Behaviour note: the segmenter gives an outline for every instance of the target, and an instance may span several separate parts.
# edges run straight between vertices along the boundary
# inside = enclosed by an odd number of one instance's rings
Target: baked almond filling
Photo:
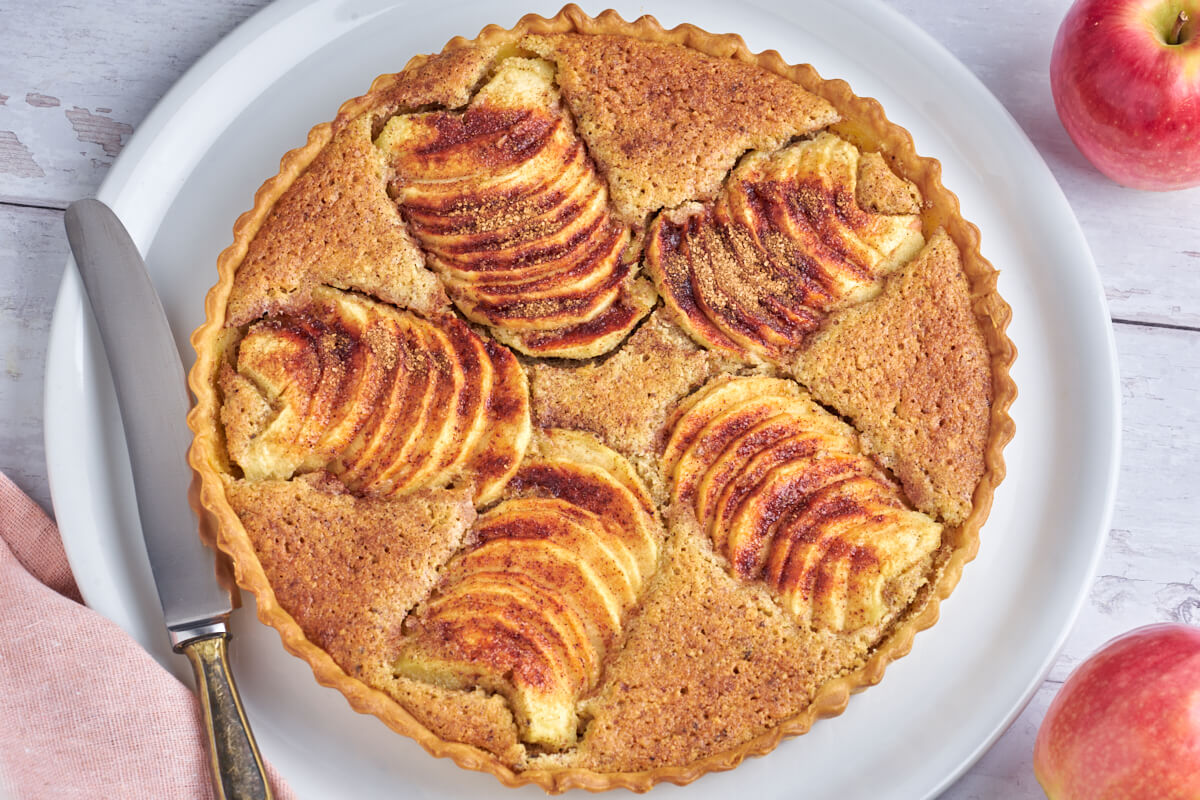
[[[872,683],[934,618],[976,545],[1011,427],[1007,310],[953,197],[877,107],[772,56],[728,58],[732,40],[567,10],[552,20],[529,18],[513,31],[492,30],[382,79],[290,157],[238,227],[196,342],[193,464],[203,477],[202,501],[218,522],[215,538],[288,646],[355,705],[462,765],[553,790],[684,782],[762,752],[844,706],[848,690]]]

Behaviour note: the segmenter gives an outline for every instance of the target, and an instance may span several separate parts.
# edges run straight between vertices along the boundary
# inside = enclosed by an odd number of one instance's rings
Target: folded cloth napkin
[[[191,691],[155,662],[152,657],[117,625],[83,605],[55,525],[19,488],[0,472],[0,799],[25,800],[120,798],[208,799],[214,796],[198,703]],[[268,766],[268,774],[276,799],[289,800],[294,796]]]

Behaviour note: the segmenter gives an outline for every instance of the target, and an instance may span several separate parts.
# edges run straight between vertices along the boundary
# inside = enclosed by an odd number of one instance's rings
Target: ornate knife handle
[[[227,659],[227,641],[229,637],[222,624],[207,626],[205,634],[187,640],[177,632],[172,632],[177,642],[175,650],[186,654],[193,668],[208,741],[216,800],[271,800],[272,794],[266,779],[262,760],[246,717]]]

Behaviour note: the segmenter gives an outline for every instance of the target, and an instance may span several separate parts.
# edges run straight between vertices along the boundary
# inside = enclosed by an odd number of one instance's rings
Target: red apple
[[[1158,190],[1180,189],[1200,185],[1200,0],[1077,0],[1067,13],[1055,39],[1050,66],[1051,89],[1061,121],[1078,148],[1105,176],[1132,188]]]
[[[1200,797],[1200,628],[1179,624],[1157,624],[1136,629],[1109,642],[1074,671],[1053,700],[1037,736],[1034,752],[1034,772],[1050,800],[1195,800]]]

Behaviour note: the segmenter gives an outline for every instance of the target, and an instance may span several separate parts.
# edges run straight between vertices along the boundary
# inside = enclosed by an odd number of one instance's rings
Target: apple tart
[[[510,30],[492,26],[379,79],[288,155],[237,224],[206,302],[207,322],[194,333],[192,452],[206,537],[230,559],[238,585],[256,594],[259,617],[353,706],[468,769],[487,770],[509,786],[640,790],[732,767],[845,708],[850,693],[872,685],[930,624],[976,550],[1012,430],[1010,311],[935,160],[918,156],[907,132],[888,121],[878,104],[773,53],[751,54],[738,37],[567,8],[551,19],[528,15]]]

